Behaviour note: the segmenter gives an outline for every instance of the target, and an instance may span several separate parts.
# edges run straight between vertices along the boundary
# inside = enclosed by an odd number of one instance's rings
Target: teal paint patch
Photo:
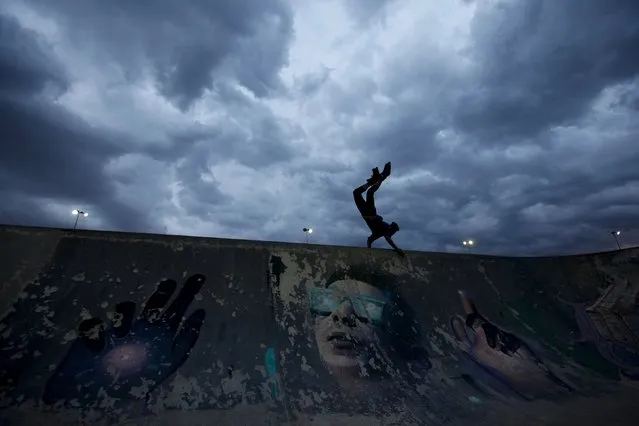
[[[277,400],[280,394],[278,381],[277,374],[277,367],[276,356],[274,348],[268,348],[265,353],[264,362],[266,368],[268,385],[271,392],[272,397]]]
[[[480,404],[482,402],[481,399],[475,396],[472,396],[468,397],[469,401],[475,404]]]
[[[275,375],[277,370],[276,365],[276,358],[274,348],[268,348],[265,354],[265,364],[267,373],[269,377]]]

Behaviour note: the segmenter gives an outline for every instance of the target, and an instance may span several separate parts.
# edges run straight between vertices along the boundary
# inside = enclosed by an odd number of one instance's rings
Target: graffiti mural
[[[557,377],[534,352],[531,347],[515,335],[500,328],[482,315],[464,290],[459,290],[459,294],[464,314],[455,316],[450,320],[451,328],[467,361],[465,374],[476,386],[505,395],[529,399],[551,396],[555,396],[559,393],[572,391],[572,387]]]
[[[595,345],[599,353],[608,361],[619,368],[622,374],[632,379],[639,380],[639,283],[626,282],[621,284],[614,284],[609,286],[598,300],[589,305],[581,303],[567,303],[573,307],[575,316],[581,335],[577,343],[590,343]]]
[[[194,301],[207,294],[223,306],[231,294],[241,297],[244,290],[234,288],[229,276],[207,288],[205,274],[196,274],[186,277],[182,285],[172,279],[162,279],[142,304],[132,300],[116,302],[111,310],[107,309],[109,302],[99,302],[103,315],[91,315],[84,305],[99,294],[111,300],[111,291],[121,293],[125,288],[121,280],[102,274],[109,285],[96,286],[94,292],[86,285],[86,274],[77,274],[70,278],[59,276],[53,270],[45,273],[26,286],[20,296],[0,323],[0,408],[19,407],[29,398],[53,411],[62,408],[75,410],[84,421],[91,422],[104,418],[116,423],[132,416],[142,416],[186,406],[201,408],[228,409],[243,403],[257,403],[267,400],[277,401],[281,394],[279,380],[277,352],[272,348],[263,349],[259,344],[252,345],[255,355],[262,353],[262,362],[252,362],[254,355],[244,350],[238,356],[233,354],[242,336],[229,335],[229,319],[240,318],[238,304],[231,304],[226,311],[217,309],[207,328],[206,309],[192,307]],[[201,361],[203,353],[209,356],[204,371],[198,370],[198,383],[180,377],[180,372],[188,374],[182,367],[196,350]],[[176,388],[184,388],[178,399],[172,398],[169,393]],[[146,286],[139,283],[131,295],[141,293]],[[207,331],[205,341],[201,338],[203,329]],[[71,312],[80,313],[75,321]],[[59,290],[67,285],[67,292]],[[219,288],[225,288],[226,296]]]
[[[424,348],[420,346],[419,326],[415,321],[412,308],[403,300],[393,283],[393,277],[367,271],[361,266],[336,271],[328,278],[323,287],[311,287],[307,288],[309,308],[313,319],[315,340],[321,358],[333,375],[339,379],[345,377],[349,380],[363,377],[370,380],[393,375],[397,370],[398,361],[412,361],[420,364],[424,370],[430,365]]]
[[[460,419],[466,417],[472,410],[462,410],[447,389],[430,376],[432,365],[426,346],[427,342],[414,309],[403,296],[401,289],[402,277],[387,272],[372,263],[359,263],[354,265],[335,267],[329,264],[327,273],[293,284],[298,291],[294,310],[284,316],[297,318],[297,322],[288,322],[287,327],[306,331],[290,335],[290,345],[294,347],[293,353],[299,357],[285,367],[288,371],[286,383],[288,389],[300,389],[301,395],[291,395],[289,401],[292,407],[309,416],[309,422],[331,422],[325,417],[326,412],[339,413],[355,412],[361,415],[370,415],[400,424],[421,424],[425,422],[442,422],[456,412]]]
[[[393,425],[473,426],[577,424],[587,426],[603,424],[634,425],[639,376],[638,295],[636,263],[616,264],[604,255],[557,261],[562,270],[536,268],[536,259],[476,259],[466,256],[411,253],[401,259],[392,252],[243,242],[189,240],[168,244],[164,236],[110,236],[76,233],[67,237],[55,233],[54,250],[32,262],[15,255],[6,274],[0,271],[3,317],[0,321],[0,424],[118,424]],[[25,230],[6,239],[0,226],[0,256],[5,260],[22,250],[18,244]],[[602,374],[598,364],[611,365],[617,376]],[[579,330],[587,352],[572,342]],[[559,292],[588,303],[563,302]],[[597,358],[589,363],[580,358],[583,353]],[[639,259],[639,251],[630,251],[625,257]]]
[[[119,400],[123,398],[144,398],[171,375],[185,362],[197,340],[205,317],[205,312],[202,308],[195,311],[183,321],[184,314],[205,281],[205,276],[197,274],[190,277],[168,308],[163,309],[175,291],[177,284],[172,280],[163,280],[147,302],[139,317],[135,318],[136,306],[134,302],[117,303],[111,326],[107,328],[100,318],[85,319],[80,324],[77,338],[72,344],[68,352],[47,383],[43,397],[45,404],[51,404],[60,401],[77,407],[94,404],[98,397]]]

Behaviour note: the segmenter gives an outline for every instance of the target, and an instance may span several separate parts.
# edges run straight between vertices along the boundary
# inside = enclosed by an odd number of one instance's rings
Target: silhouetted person
[[[353,192],[355,203],[359,211],[372,232],[367,241],[367,247],[371,247],[373,242],[383,236],[388,243],[399,255],[404,256],[404,252],[396,246],[391,237],[399,230],[398,224],[394,222],[389,224],[383,220],[383,217],[377,214],[374,198],[374,194],[379,188],[381,184],[391,173],[391,162],[385,164],[382,174],[378,168],[374,168],[372,175],[365,184],[355,189]],[[362,194],[366,191],[366,201]]]

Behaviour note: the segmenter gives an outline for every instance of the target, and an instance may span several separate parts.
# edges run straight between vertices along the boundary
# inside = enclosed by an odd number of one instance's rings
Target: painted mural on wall
[[[63,409],[105,414],[115,423],[124,416],[156,415],[173,411],[220,411],[262,405],[288,422],[304,417],[330,424],[335,413],[376,417],[390,424],[453,424],[462,420],[477,421],[491,408],[505,406],[504,398],[524,404],[574,398],[580,392],[545,358],[542,344],[482,312],[469,291],[444,287],[428,305],[417,297],[442,284],[434,281],[425,284],[424,275],[409,269],[392,268],[400,259],[382,265],[371,260],[349,263],[342,260],[312,259],[284,252],[259,254],[249,279],[247,270],[232,276],[233,267],[202,267],[202,273],[184,272],[180,281],[153,276],[118,283],[118,296],[130,293],[130,299],[118,297],[90,312],[83,307],[111,296],[102,293],[117,285],[110,276],[104,283],[72,284],[75,274],[48,273],[26,287],[9,315],[0,322],[0,408],[22,406],[28,401],[48,410]],[[637,373],[637,285],[628,282],[609,288],[598,301],[583,306],[575,304],[576,319],[585,339],[595,344],[603,356],[630,377]]]
[[[127,301],[116,304],[108,326],[102,318],[93,317],[82,319],[66,354],[53,371],[42,392],[42,402],[48,405],[58,404],[76,408],[96,406],[100,402],[112,406],[124,400],[146,399],[153,390],[171,376],[185,362],[196,343],[205,318],[205,309],[197,309],[183,320],[183,316],[206,280],[200,273],[188,278],[170,305],[166,306],[177,290],[177,283],[170,279],[162,281],[137,316],[135,302]],[[0,389],[5,396],[28,370],[30,362],[44,350],[41,339],[26,340],[34,334],[20,332],[25,329],[12,329],[12,321],[15,317],[10,315],[1,322],[2,338],[0,342]],[[40,337],[46,338],[45,330],[37,330],[37,322],[32,324]],[[48,332],[55,327],[51,323]]]
[[[233,289],[233,279],[221,280],[218,276],[206,286],[207,278],[202,274],[186,275],[182,284],[170,279],[162,279],[146,298],[140,299],[148,285],[128,286],[105,274],[107,284],[86,283],[84,273],[68,277],[48,271],[33,282],[28,284],[10,311],[0,322],[0,409],[35,405],[47,410],[70,409],[89,422],[104,418],[116,423],[126,418],[153,415],[163,411],[179,409],[228,409],[243,403],[259,403],[265,400],[277,400],[281,393],[279,389],[277,355],[274,349],[265,345],[252,345],[242,351],[237,342],[242,336],[229,336],[227,324],[243,310],[234,305],[219,309],[226,301],[218,296],[221,288],[240,297],[243,289]],[[109,300],[110,287],[121,287],[116,292],[128,287],[127,292],[143,302]],[[192,307],[195,299],[203,300],[203,293],[217,301],[215,313],[208,321],[201,301]],[[181,368],[194,354],[198,360],[187,373]],[[102,301],[99,309],[86,309],[100,299],[99,292],[110,301]],[[91,294],[91,302],[77,297]],[[90,312],[103,312],[102,316],[91,316]],[[200,338],[204,329],[207,335],[204,341]],[[242,356],[233,356],[233,352],[240,352]],[[74,318],[71,311],[81,314]],[[180,371],[190,376],[179,376]],[[75,328],[66,328],[75,323]]]
[[[351,265],[337,266],[328,264],[325,272],[294,283],[292,307],[281,314],[282,327],[303,331],[290,336],[290,362],[286,364],[286,389],[299,389],[298,393],[289,394],[289,403],[295,410],[310,416],[312,421],[320,421],[325,413],[345,413],[354,412],[402,424],[445,423],[455,416],[459,419],[472,416],[466,395],[461,399],[442,383],[441,377],[431,377],[432,364],[427,348],[427,341],[414,309],[401,293],[403,279],[370,262]]]
[[[501,328],[483,316],[464,290],[459,290],[459,295],[464,314],[452,317],[450,324],[466,362],[464,366],[464,374],[473,384],[490,392],[527,399],[555,396],[573,391],[572,386],[560,379],[533,350],[530,346],[517,336]]]
[[[635,380],[639,380],[639,282],[626,281],[608,286],[600,298],[591,304],[579,303],[569,303],[574,310],[574,314],[582,337],[575,343],[589,343],[594,345],[599,353],[609,362],[618,367],[622,375]]]
[[[77,337],[47,383],[43,395],[43,401],[47,404],[62,402],[67,405],[78,406],[90,406],[100,399],[110,399],[114,401],[131,398],[146,399],[151,392],[175,372],[185,362],[198,339],[205,317],[205,309],[197,309],[183,321],[184,314],[205,281],[205,277],[199,274],[190,276],[170,305],[165,308],[176,289],[177,283],[171,279],[160,282],[157,289],[147,301],[140,315],[136,318],[136,303],[128,301],[116,304],[110,327],[106,326],[101,318],[84,319],[79,326]]]
[[[307,287],[309,309],[313,320],[313,330],[317,347],[321,358],[334,377],[340,379],[345,376],[349,379],[364,377],[370,381],[394,375],[405,361],[413,361],[426,370],[430,364],[425,350],[421,345],[418,325],[415,321],[412,308],[403,300],[393,283],[393,277],[375,273],[367,273],[362,266],[335,271],[324,283],[323,287]]]

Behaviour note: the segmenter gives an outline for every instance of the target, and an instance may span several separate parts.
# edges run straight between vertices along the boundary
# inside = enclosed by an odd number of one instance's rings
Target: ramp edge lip
[[[361,250],[372,251],[376,253],[392,253],[392,249],[380,248],[371,248],[334,244],[317,244],[297,242],[241,239],[237,238],[225,238],[206,236],[198,236],[167,234],[161,234],[149,232],[134,232],[103,230],[77,229],[37,226],[15,225],[0,224],[0,232],[47,233],[59,233],[58,238],[69,237],[81,237],[109,239],[157,241],[174,244],[179,240],[191,243],[198,241],[211,244],[236,245],[240,244],[258,246],[262,248],[277,247],[285,247],[299,249],[319,248],[336,249]],[[421,250],[403,250],[407,253],[434,255],[444,257],[486,259],[561,259],[619,254],[634,251],[638,247],[628,247],[624,248],[592,252],[561,254],[531,255],[517,255],[509,256],[477,253],[471,255],[464,253],[456,253]]]

